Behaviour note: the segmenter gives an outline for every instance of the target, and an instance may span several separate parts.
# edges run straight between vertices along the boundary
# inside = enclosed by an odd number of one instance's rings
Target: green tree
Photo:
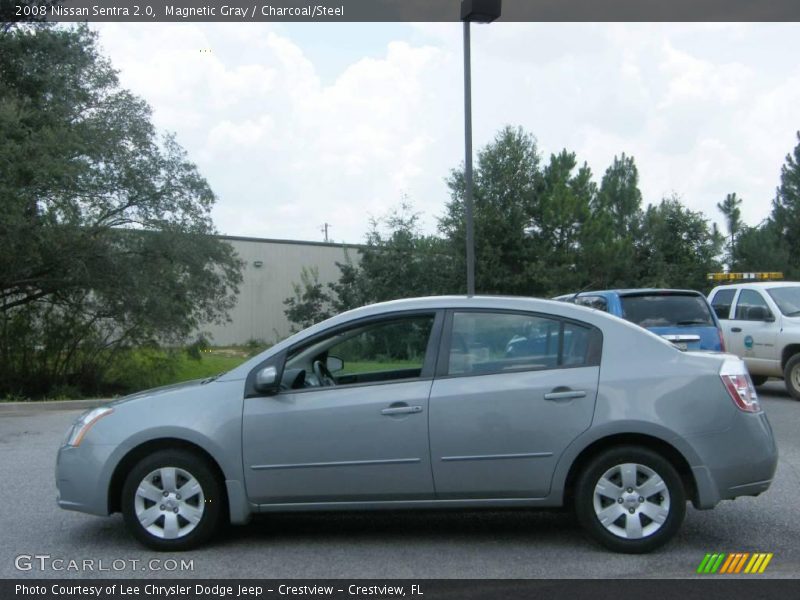
[[[319,272],[317,267],[302,267],[299,283],[293,283],[294,296],[283,300],[287,307],[284,312],[288,320],[293,324],[292,328],[293,332],[309,327],[332,316],[332,298],[323,285],[319,280]]]
[[[723,241],[720,235],[714,232],[703,213],[688,210],[677,197],[664,199],[657,205],[650,205],[644,213],[640,239],[638,240],[637,261],[646,266],[638,285],[643,286],[703,289],[707,288],[706,273],[718,270],[720,265],[717,259]]]
[[[43,11],[47,11],[56,5],[61,4],[63,0],[0,0],[0,35],[5,34],[20,23],[43,22],[48,13]],[[19,15],[18,7],[34,8],[40,10],[28,11],[27,16],[23,13]]]
[[[332,307],[337,313],[353,309],[370,303],[369,286],[360,268],[359,262],[353,260],[349,252],[345,247],[345,262],[335,262],[341,274],[339,280],[328,284]]]
[[[532,288],[527,266],[531,259],[530,229],[536,198],[540,159],[534,137],[520,128],[507,126],[498,133],[493,141],[479,152],[474,173],[474,215],[476,270],[476,289],[478,293],[528,294]],[[447,241],[449,255],[453,257],[453,268],[458,278],[458,292],[466,291],[465,275],[464,174],[463,169],[454,169],[447,180],[451,198],[439,223],[439,229]]]
[[[591,171],[586,164],[578,168],[575,154],[564,150],[558,154],[551,155],[550,160],[538,179],[537,192],[530,207],[530,223],[528,231],[530,251],[526,271],[527,293],[531,295],[551,295],[558,291],[575,289],[583,278],[579,271],[582,249],[582,232],[590,214],[590,206],[597,192]]]
[[[615,156],[612,165],[608,167],[602,179],[599,190],[591,204],[591,217],[585,225],[583,232],[583,253],[582,272],[585,279],[581,287],[587,286],[599,288],[626,287],[634,285],[639,276],[640,268],[636,261],[636,241],[640,234],[642,214],[641,208],[642,196],[638,186],[639,176],[634,159],[623,154],[619,157]]]
[[[756,227],[741,226],[736,239],[736,269],[745,272],[778,271],[788,274],[793,271],[790,259],[789,249],[779,230],[773,221],[765,220],[762,224]]]
[[[620,239],[635,233],[636,229],[639,224],[642,198],[639,188],[639,174],[633,157],[629,157],[623,152],[619,157],[615,156],[612,165],[608,167],[604,175],[593,207],[595,212],[604,212],[611,216],[610,226],[615,238]]]
[[[727,230],[730,236],[730,240],[727,245],[728,249],[727,261],[731,271],[735,270],[736,259],[735,255],[736,243],[736,238],[742,226],[740,205],[742,201],[734,192],[726,195],[725,201],[716,204],[718,209],[725,218]]]
[[[0,313],[2,364],[0,368],[0,392],[36,394],[62,384],[95,389],[119,349],[136,344],[182,341],[204,323],[226,318],[241,279],[241,265],[230,245],[217,238],[209,212],[217,199],[173,136],[159,136],[150,122],[151,112],[146,102],[120,87],[115,70],[98,52],[96,35],[85,26],[66,28],[24,25],[0,35],[0,194]]]
[[[384,217],[371,219],[365,242],[359,249],[359,261],[353,261],[347,254],[344,262],[337,263],[340,273],[338,281],[322,286],[313,270],[303,269],[300,284],[294,284],[295,296],[284,301],[289,308],[284,312],[293,324],[305,327],[336,313],[372,303],[402,298],[452,293],[456,287],[452,257],[447,253],[449,246],[439,237],[421,234],[419,230],[420,215],[405,201]]]
[[[438,237],[421,234],[419,226],[420,214],[405,200],[399,207],[382,218],[372,219],[365,246],[361,248],[359,265],[364,301],[375,302],[401,298],[453,292],[453,262],[446,245]]]
[[[790,256],[795,257],[800,256],[800,142],[793,151],[787,155],[785,164],[781,168],[780,184],[777,190],[776,197],[773,202],[772,219],[785,242]],[[793,268],[792,272],[800,275],[800,269]],[[800,131],[797,136],[800,141]]]

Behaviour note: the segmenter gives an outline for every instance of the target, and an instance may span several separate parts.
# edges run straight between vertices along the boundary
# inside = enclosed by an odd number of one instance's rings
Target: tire
[[[686,495],[680,476],[670,462],[652,450],[637,446],[621,446],[604,451],[588,463],[578,477],[575,490],[575,506],[577,518],[591,538],[612,551],[624,553],[646,553],[661,547],[675,535],[684,519],[686,508]],[[623,485],[623,476],[630,484],[629,488]],[[603,513],[606,519],[605,524],[600,520]]]
[[[787,362],[784,369],[784,379],[787,390],[795,400],[800,400],[800,353],[799,353],[792,356]]]
[[[757,387],[763,385],[768,380],[768,376],[758,375],[750,375],[753,385]]]
[[[179,551],[194,548],[211,538],[220,526],[226,505],[222,484],[214,470],[204,459],[189,451],[178,449],[167,449],[154,452],[140,460],[129,473],[123,486],[121,503],[123,516],[127,528],[139,542],[155,551]]]

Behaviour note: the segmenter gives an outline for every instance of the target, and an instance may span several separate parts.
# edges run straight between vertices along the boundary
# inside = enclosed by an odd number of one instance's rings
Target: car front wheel
[[[787,390],[794,399],[800,400],[800,354],[796,354],[787,361],[784,370],[784,378]]]
[[[686,496],[680,477],[674,467],[658,453],[644,447],[628,446],[606,450],[589,462],[580,475],[576,484],[575,506],[578,520],[593,539],[611,550],[626,553],[642,553],[651,551],[663,545],[675,535],[684,519],[686,507]]]
[[[166,449],[150,454],[138,462],[128,475],[123,487],[122,510],[126,526],[139,541],[154,550],[173,551],[190,549],[204,542],[212,536],[220,524],[224,502],[221,485],[217,476],[205,460],[188,451],[176,449]]]

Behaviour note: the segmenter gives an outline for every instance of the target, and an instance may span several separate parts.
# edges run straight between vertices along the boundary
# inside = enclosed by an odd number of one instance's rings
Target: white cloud
[[[121,73],[122,82],[153,105],[156,126],[175,132],[220,197],[214,216],[219,228],[229,234],[320,240],[319,225],[331,222],[333,238],[359,242],[368,224],[368,216],[383,214],[406,194],[426,214],[425,225],[431,231],[448,195],[443,178],[463,160],[463,95],[460,24],[409,24],[399,36],[396,25],[376,51],[375,24],[353,26],[352,48],[360,48],[359,27],[370,34],[372,46],[335,72],[310,58],[303,45],[313,33],[316,52],[334,25],[206,24],[98,25],[104,50]],[[715,204],[733,190],[745,199],[742,216],[752,224],[766,217],[784,156],[797,143],[793,133],[800,127],[800,70],[793,59],[800,49],[797,24],[547,24],[497,23],[473,28],[473,85],[474,145],[477,151],[505,124],[521,125],[536,135],[545,156],[566,147],[590,164],[599,180],[614,155],[624,152],[637,158],[645,201],[655,202],[674,191],[691,207],[718,219]]]

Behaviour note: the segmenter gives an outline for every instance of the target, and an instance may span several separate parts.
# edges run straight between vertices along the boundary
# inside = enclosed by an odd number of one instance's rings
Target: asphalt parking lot
[[[151,577],[211,578],[218,577],[291,578],[482,578],[689,577],[707,552],[773,552],[774,557],[763,577],[797,577],[800,571],[800,403],[790,398],[780,382],[770,382],[759,391],[779,442],[780,462],[773,487],[759,498],[744,498],[720,504],[714,511],[697,511],[690,507],[682,531],[666,548],[646,556],[613,555],[588,542],[568,512],[498,511],[472,512],[444,511],[273,515],[257,519],[247,527],[232,528],[220,539],[203,549],[181,554],[158,554],[141,547],[125,532],[120,515],[101,518],[60,510],[55,504],[54,455],[68,425],[80,411],[24,408],[0,414],[0,577]],[[66,561],[93,561],[93,570],[53,570],[50,560]],[[191,561],[191,570],[170,570],[182,561]],[[48,555],[47,559],[28,559],[24,556]],[[98,571],[101,559],[106,571]]]

